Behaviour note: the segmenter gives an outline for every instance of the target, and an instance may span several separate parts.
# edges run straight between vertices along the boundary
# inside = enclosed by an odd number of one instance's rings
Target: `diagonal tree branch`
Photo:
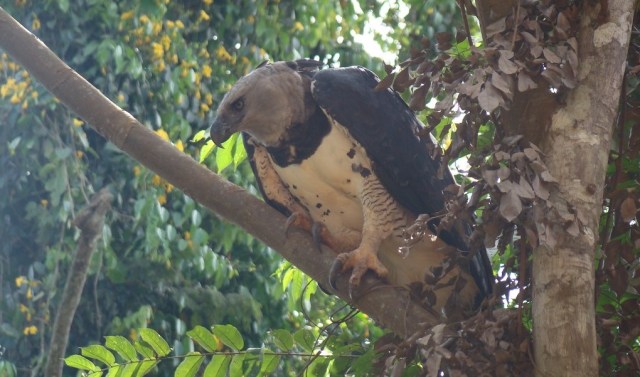
[[[276,251],[296,266],[327,288],[326,279],[335,254],[325,247],[319,254],[310,236],[301,232],[294,232],[285,238],[284,232],[285,218],[275,210],[243,189],[221,178],[169,144],[117,106],[61,60],[41,41],[0,8],[0,46],[63,103],[107,139],[136,160],[197,201],[228,221],[235,223]],[[443,322],[439,316],[424,309],[410,300],[408,292],[404,289],[387,285],[373,278],[363,280],[361,287],[362,294],[353,300],[348,297],[346,279],[338,279],[336,294],[367,314],[379,324],[390,329],[400,336],[407,337],[425,326]]]

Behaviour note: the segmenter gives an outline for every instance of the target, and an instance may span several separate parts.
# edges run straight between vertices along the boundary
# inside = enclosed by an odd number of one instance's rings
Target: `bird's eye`
[[[244,100],[241,98],[232,103],[232,108],[236,111],[238,112],[242,110],[244,106]]]

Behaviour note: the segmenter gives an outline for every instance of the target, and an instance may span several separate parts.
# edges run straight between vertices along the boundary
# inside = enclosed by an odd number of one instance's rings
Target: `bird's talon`
[[[337,290],[336,284],[338,275],[342,272],[343,266],[343,262],[340,257],[340,254],[334,261],[330,269],[328,277],[328,281],[329,285],[333,290]]]
[[[326,228],[324,224],[318,222],[314,222],[311,229],[311,234],[315,245],[317,250],[321,252],[321,248],[323,237],[323,233],[326,232]]]

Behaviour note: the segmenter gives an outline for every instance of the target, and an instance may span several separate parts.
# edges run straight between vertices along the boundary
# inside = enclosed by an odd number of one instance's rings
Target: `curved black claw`
[[[285,237],[288,238],[289,236],[289,231],[291,227],[295,224],[299,224],[300,218],[299,220],[299,215],[298,213],[294,213],[288,217],[285,224],[285,230],[284,228]]]
[[[330,269],[328,279],[329,285],[332,289],[337,290],[336,284],[338,275],[342,272],[344,263],[340,257],[339,255],[334,261]]]
[[[321,251],[321,247],[323,239],[323,233],[327,233],[326,226],[322,223],[318,222],[314,222],[311,228],[311,233],[314,243],[315,246],[318,251]]]

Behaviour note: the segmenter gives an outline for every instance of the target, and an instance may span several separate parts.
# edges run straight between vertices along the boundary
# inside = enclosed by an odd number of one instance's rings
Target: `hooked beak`
[[[217,146],[222,148],[222,143],[229,139],[234,132],[232,130],[230,125],[222,120],[218,116],[213,123],[210,128],[210,135],[211,139]]]

